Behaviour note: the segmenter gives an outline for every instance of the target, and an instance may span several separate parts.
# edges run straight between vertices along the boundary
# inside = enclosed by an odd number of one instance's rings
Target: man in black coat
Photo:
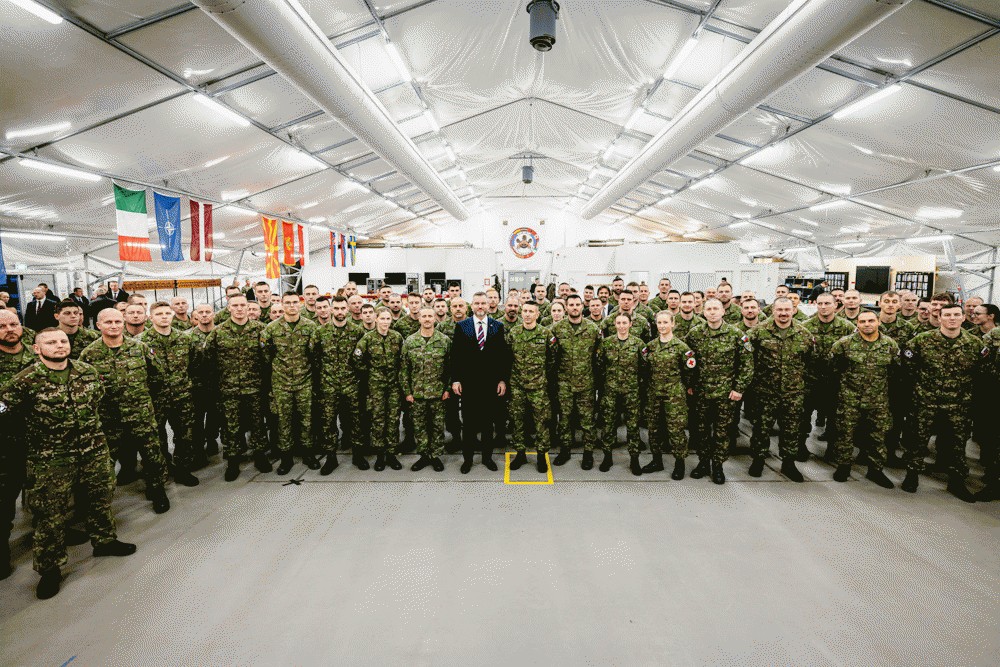
[[[40,285],[32,291],[34,299],[26,305],[24,316],[24,326],[38,332],[45,328],[58,326],[55,317],[55,307],[53,303],[47,299],[47,287]]]
[[[108,289],[107,294],[109,298],[116,302],[127,302],[130,295],[125,291],[119,288],[118,281],[114,280],[108,282]]]
[[[107,308],[114,308],[116,303],[108,294],[105,286],[100,286],[95,290],[94,299],[90,302],[90,306],[87,312],[91,320],[96,323],[98,313]]]
[[[90,321],[90,300],[85,295],[82,287],[76,287],[73,291],[69,298],[71,301],[80,306],[84,314],[82,326],[89,327]]]
[[[506,394],[511,364],[511,355],[502,323],[487,316],[488,303],[485,292],[477,292],[472,299],[473,316],[461,321],[456,325],[451,352],[451,376],[453,393],[460,397],[464,440],[464,462],[460,469],[463,474],[470,472],[477,445],[481,452],[482,463],[493,472],[498,468],[491,455],[496,443],[494,439],[497,426],[503,418],[501,397]]]

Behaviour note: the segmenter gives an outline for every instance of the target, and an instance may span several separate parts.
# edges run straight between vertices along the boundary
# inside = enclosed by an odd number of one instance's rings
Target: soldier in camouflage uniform
[[[452,446],[449,451],[456,451],[461,448],[462,436],[462,426],[460,416],[460,397],[451,393],[445,404],[445,423],[446,429],[452,438]],[[466,318],[467,304],[461,297],[454,297],[449,304],[450,317],[436,325],[436,329],[453,341],[456,324]]]
[[[219,411],[219,400],[218,382],[208,361],[205,346],[208,336],[214,329],[214,312],[209,304],[199,304],[192,312],[191,319],[194,326],[182,334],[190,339],[192,350],[190,373],[192,385],[192,404],[194,423],[192,438],[194,449],[194,470],[208,465],[208,458],[219,453],[218,439],[220,434],[221,418]]]
[[[799,323],[801,323],[808,319],[808,316],[803,312],[799,308],[801,300],[801,295],[795,290],[789,292],[788,298],[792,301],[793,307],[793,320]]]
[[[420,456],[410,469],[416,472],[430,465],[437,472],[445,470],[440,458],[444,451],[443,443],[445,404],[450,394],[450,375],[448,364],[452,340],[435,329],[436,318],[432,307],[418,309],[420,329],[405,340],[400,354],[401,360],[400,384],[405,401],[412,406],[412,417],[415,429],[416,451]]]
[[[542,321],[550,315],[551,309],[551,303],[546,300],[546,287],[542,284],[535,284],[532,290],[532,294],[536,303],[538,304],[540,316],[540,321]]]
[[[889,389],[889,403],[892,416],[891,428],[885,438],[885,445],[887,449],[889,467],[901,467],[902,462],[896,454],[905,425],[912,399],[912,384],[904,373],[895,373],[890,380]],[[879,329],[882,334],[891,338],[904,350],[907,346],[910,339],[918,333],[915,325],[898,316],[901,301],[899,295],[893,291],[887,291],[881,295],[879,302],[880,308],[878,315]]]
[[[674,322],[678,319],[667,309],[661,309],[656,316],[657,337],[648,343],[642,351],[648,375],[647,381],[649,440],[652,459],[641,471],[647,474],[664,470],[662,459],[665,441],[669,441],[675,461],[672,478],[676,480],[683,479],[685,472],[685,459],[688,453],[688,440],[684,430],[688,420],[688,389],[695,385],[697,363],[695,354],[688,345],[673,333]],[[661,422],[665,427],[661,432]]]
[[[74,301],[64,300],[55,306],[55,316],[58,324],[58,328],[66,334],[71,346],[70,359],[77,360],[84,349],[91,343],[99,338],[99,333],[90,329],[86,329],[82,326],[84,315],[82,307]]]
[[[937,437],[938,459],[946,461],[949,474],[948,491],[964,502],[975,502],[966,485],[968,470],[965,453],[966,442],[970,435],[974,376],[982,370],[985,350],[981,341],[961,328],[964,316],[961,305],[944,305],[940,312],[940,330],[920,334],[910,340],[903,353],[904,363],[914,381],[915,388],[911,423],[904,435],[907,473],[901,488],[911,493],[917,490],[919,473],[924,471],[928,441],[935,423],[945,429]]]
[[[606,473],[613,465],[612,449],[616,443],[617,425],[620,420],[626,428],[627,447],[630,457],[630,469],[633,475],[641,475],[641,466],[639,462],[639,453],[642,444],[640,439],[638,418],[640,409],[640,378],[645,375],[645,361],[642,354],[644,343],[642,339],[629,333],[633,323],[629,313],[619,312],[614,315],[615,334],[604,338],[597,348],[595,370],[600,390],[600,407],[602,430],[602,448],[605,455],[598,469]]]
[[[154,512],[161,513],[168,511],[170,506],[164,488],[166,480],[166,467],[157,436],[155,414],[149,387],[161,381],[163,367],[151,349],[139,339],[123,337],[124,320],[116,309],[105,309],[98,314],[97,324],[102,336],[83,351],[80,360],[94,367],[105,390],[100,405],[100,416],[112,458],[121,460],[123,468],[135,466],[136,446],[142,458],[147,498],[152,501]]]
[[[190,317],[188,311],[188,302],[186,298],[182,296],[176,296],[171,299],[170,306],[174,314],[174,318],[171,322],[172,327],[181,331],[186,331],[195,326]]]
[[[641,316],[636,314],[634,306],[635,298],[631,292],[623,291],[619,297],[619,306],[604,319],[601,329],[601,335],[605,338],[615,337],[617,331],[615,317],[618,313],[624,313],[630,317],[630,334],[642,341],[648,340],[650,336],[650,322]]]
[[[550,330],[538,324],[539,309],[537,304],[532,301],[521,306],[523,322],[507,331],[506,336],[512,355],[510,402],[510,414],[513,426],[513,443],[517,453],[510,465],[510,469],[517,470],[528,461],[526,456],[528,423],[530,417],[535,429],[536,467],[539,473],[547,473],[546,454],[549,450],[551,441],[551,404],[549,380],[556,358],[555,340]]]
[[[314,322],[299,315],[300,304],[298,295],[293,291],[286,291],[282,297],[284,317],[267,325],[261,338],[261,342],[266,359],[271,369],[271,392],[279,425],[278,449],[281,453],[281,462],[276,472],[280,475],[288,474],[293,465],[293,448],[298,444],[303,452],[302,461],[309,469],[319,469],[320,465],[314,455],[311,430],[313,386],[314,338],[317,326]]]
[[[38,599],[51,598],[59,592],[62,566],[66,564],[65,525],[75,484],[85,488],[88,501],[88,529],[95,556],[125,556],[135,552],[136,546],[118,541],[111,507],[114,485],[113,465],[102,430],[99,415],[104,383],[95,369],[85,363],[69,361],[70,344],[65,334],[55,328],[39,331],[33,348],[42,361],[22,371],[0,388],[0,425],[5,431],[14,420],[24,423],[27,447],[26,488],[36,523],[33,540],[34,568],[41,576],[36,592]]]
[[[795,465],[798,437],[802,415],[807,373],[815,358],[815,342],[811,333],[792,319],[795,310],[792,299],[777,299],[774,304],[772,318],[751,331],[748,335],[754,351],[755,389],[760,401],[760,415],[755,423],[751,443],[753,459],[749,471],[750,476],[759,477],[763,470],[764,460],[770,450],[770,427],[777,418],[779,425],[779,456],[782,460],[781,472],[795,483],[805,481]]]
[[[696,480],[710,474],[714,483],[721,484],[725,482],[723,466],[728,457],[728,435],[734,412],[754,377],[755,370],[749,337],[724,321],[724,308],[718,299],[709,299],[704,302],[703,311],[706,322],[693,327],[685,341],[695,354],[699,370],[694,387],[696,417],[694,421],[698,426],[699,463],[690,475]]]
[[[407,314],[401,317],[393,323],[393,329],[400,333],[404,341],[420,328],[419,316],[422,300],[419,294],[412,293],[407,295]],[[400,446],[400,452],[407,453],[416,448],[414,429],[414,423],[411,404],[404,401],[401,405],[404,437],[403,442]]]
[[[358,383],[352,363],[353,353],[364,332],[362,328],[349,320],[347,301],[343,296],[334,296],[331,302],[332,317],[330,322],[319,327],[314,338],[318,382],[316,392],[318,415],[321,426],[323,445],[328,455],[320,471],[321,475],[328,475],[337,467],[338,431],[338,419],[343,431],[343,447],[352,449],[352,463],[360,470],[366,470],[370,467],[361,450],[358,418],[359,410]]]
[[[600,329],[603,325],[604,315],[603,316],[604,304],[600,299],[595,297],[586,302],[585,305],[587,307],[586,318],[590,320]]]
[[[170,325],[174,315],[170,304],[161,301],[153,304],[150,310],[153,326],[138,338],[147,345],[158,358],[162,371],[155,386],[151,388],[161,453],[172,471],[174,481],[185,486],[196,486],[200,482],[191,472],[195,463],[195,455],[193,439],[195,418],[192,398],[191,369],[194,352],[191,339]],[[166,426],[169,422],[173,434],[174,452],[172,458],[168,448]]]
[[[240,475],[240,463],[247,453],[248,445],[245,435],[249,430],[249,450],[252,454],[255,466],[259,472],[270,472],[272,467],[266,453],[267,437],[263,407],[266,403],[265,378],[265,362],[262,350],[263,322],[248,320],[247,299],[242,295],[232,295],[229,300],[228,309],[230,316],[208,333],[204,345],[204,361],[218,379],[219,394],[223,428],[222,433],[223,457],[227,462],[225,481],[234,481]]]
[[[694,312],[695,304],[695,298],[693,293],[689,292],[684,292],[680,297],[678,313],[674,317],[673,324],[672,335],[683,340],[694,326],[705,321],[704,318],[698,315]]]
[[[302,296],[303,300],[303,306],[300,312],[301,317],[317,322],[317,315],[316,310],[317,300],[319,296],[319,291],[317,285],[308,285],[303,288]]]
[[[976,501],[994,501],[1000,499],[1000,437],[991,423],[986,429],[987,433],[981,442],[981,458],[984,469],[984,487],[976,495]],[[984,353],[982,389],[986,401],[1000,394],[1000,327],[995,327],[983,337]]]
[[[648,305],[655,313],[667,308],[668,304],[668,296],[671,290],[671,281],[667,278],[661,278],[658,283],[658,295],[649,301]]]
[[[398,471],[403,467],[396,457],[399,440],[400,383],[399,378],[400,358],[403,340],[399,332],[391,330],[392,318],[390,311],[386,309],[379,312],[376,321],[376,329],[365,334],[358,343],[354,353],[354,366],[357,373],[366,377],[368,406],[371,422],[372,444],[376,451],[375,470],[381,472],[387,466]]]
[[[551,331],[556,340],[557,355],[556,360],[557,403],[561,417],[558,424],[558,437],[561,449],[553,463],[561,466],[569,460],[574,433],[570,422],[576,412],[583,435],[584,452],[581,467],[586,470],[593,468],[593,451],[595,443],[593,420],[595,409],[595,395],[594,366],[596,351],[601,339],[600,333],[594,324],[582,316],[582,298],[572,294],[567,301],[568,317],[555,324]]]
[[[126,307],[123,314],[125,325],[123,332],[124,338],[138,338],[146,329],[147,321],[146,304],[134,303],[129,303]]]
[[[803,322],[803,327],[811,333],[816,343],[813,362],[807,370],[806,387],[796,460],[802,462],[808,460],[810,454],[805,442],[812,430],[812,413],[817,411],[817,425],[824,421],[828,430],[819,438],[830,442],[836,432],[835,421],[837,390],[837,375],[830,363],[830,351],[836,341],[855,332],[855,326],[836,315],[836,302],[832,294],[827,292],[819,295],[816,300],[817,314]]]
[[[232,316],[228,308],[228,303],[231,298],[235,296],[245,296],[239,288],[240,287],[230,286],[226,288],[226,297],[227,307],[222,308],[219,312],[215,313],[213,317],[213,324],[218,325],[227,320]]]
[[[23,420],[6,419],[0,426],[0,581],[11,574],[9,541],[16,509],[16,500],[24,485],[26,441],[25,424]],[[24,330],[15,312],[7,309],[0,309],[0,391],[21,371],[36,363],[37,358],[28,343],[24,342]]]
[[[851,289],[845,291],[843,299],[844,303],[844,307],[838,315],[856,326],[857,319],[861,311],[861,295],[857,290]]]
[[[832,444],[832,455],[828,458],[838,467],[833,478],[839,482],[847,481],[850,475],[856,435],[860,425],[865,424],[868,437],[874,444],[869,454],[867,478],[884,488],[893,488],[893,484],[882,471],[886,458],[885,437],[892,422],[889,401],[889,388],[892,376],[899,371],[899,347],[895,341],[879,331],[877,317],[873,312],[859,313],[857,331],[836,341],[831,348],[830,357],[831,370],[839,379],[839,391],[837,401],[837,424]]]
[[[915,325],[917,317],[917,310],[920,299],[918,295],[908,290],[904,290],[900,292],[900,310],[897,316]]]
[[[732,285],[727,282],[723,282],[717,288],[716,293],[716,297],[722,304],[724,308],[724,320],[729,324],[735,326],[742,318],[742,312],[740,306],[732,300],[733,296],[733,292]]]
[[[272,320],[270,312],[272,305],[272,297],[270,285],[264,281],[258,281],[254,286],[255,301],[260,305],[261,310],[260,321],[266,324]]]
[[[504,327],[505,334],[509,332],[521,323],[521,318],[519,315],[520,306],[519,299],[513,298],[509,298],[505,304],[504,309],[503,317],[498,319]]]

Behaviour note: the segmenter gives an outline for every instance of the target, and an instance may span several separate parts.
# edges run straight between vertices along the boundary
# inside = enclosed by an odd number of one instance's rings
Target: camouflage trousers
[[[66,565],[65,529],[69,516],[74,486],[79,485],[85,489],[89,503],[87,514],[87,529],[93,545],[104,544],[116,539],[115,524],[111,509],[115,479],[112,461],[106,446],[78,456],[76,460],[55,462],[29,461],[27,471],[27,485],[30,508],[34,514],[36,523],[33,541],[34,568],[38,573]]]
[[[593,388],[587,386],[577,391],[567,382],[558,384],[557,397],[557,404],[560,417],[557,430],[559,444],[561,448],[568,449],[572,447],[574,438],[573,419],[575,413],[579,421],[579,426],[583,434],[583,442],[585,451],[593,451],[595,447],[595,436],[593,423],[595,410],[595,397]]]
[[[167,397],[161,397],[155,404],[155,411],[160,448],[165,460],[171,461],[176,469],[184,471],[191,471],[194,461],[194,426],[195,420],[194,409],[191,395],[186,393]],[[173,436],[174,451],[172,458],[169,453],[166,426],[169,423]]]
[[[602,422],[602,447],[605,451],[609,451],[615,446],[617,439],[617,427],[620,422],[626,429],[626,446],[629,454],[635,455],[640,452],[642,444],[639,431],[638,419],[640,412],[640,399],[638,390],[630,391],[606,391],[602,393],[600,400],[600,410]]]
[[[445,403],[439,398],[432,399],[416,399],[410,405],[414,429],[414,435],[417,453],[424,456],[432,457],[440,457],[444,451],[444,441]]]
[[[672,394],[659,395],[653,394],[648,397],[649,403],[646,414],[649,434],[649,443],[651,452],[655,455],[664,453],[666,441],[669,440],[671,452],[675,458],[685,458],[688,454],[688,441],[685,430],[688,420],[687,395],[683,392],[676,392]]]
[[[221,417],[217,392],[197,389],[192,392],[192,404],[194,423],[192,436],[194,448],[196,453],[203,450],[205,446],[218,440],[221,429]]]
[[[396,383],[380,385],[369,386],[368,397],[368,409],[371,421],[371,441],[373,448],[382,453],[397,453],[399,442],[399,418],[400,412],[399,387]]]
[[[313,391],[311,385],[292,390],[276,387],[272,389],[274,409],[278,419],[278,438],[277,447],[283,453],[289,453],[296,444],[300,444],[304,451],[312,452],[312,432],[311,427]]]
[[[729,432],[734,414],[737,409],[738,403],[731,400],[726,396],[717,398],[711,397],[697,396],[694,402],[695,411],[694,420],[698,425],[699,433],[699,448],[698,452],[700,460],[708,460],[718,463],[723,463],[728,459],[729,451]]]
[[[359,411],[358,395],[353,393],[324,392],[318,396],[317,403],[319,422],[319,435],[323,451],[330,453],[357,447],[355,440],[357,426],[356,422]],[[342,439],[340,435],[341,428],[343,433]],[[338,419],[340,424],[338,429]]]
[[[936,444],[938,462],[945,462],[948,472],[964,479],[969,473],[965,450],[971,431],[970,405],[924,405],[914,402],[914,408],[909,420],[912,425],[909,429],[909,435],[904,434],[904,458],[907,469],[920,473],[926,469],[925,455],[927,455],[929,439],[933,432],[937,434]]]
[[[760,410],[759,402],[755,391],[747,390],[741,401],[735,402],[735,406],[733,412],[733,417],[729,431],[730,441],[735,442],[739,435],[739,426],[742,414],[745,414],[749,422],[752,424],[756,423]]]
[[[249,394],[223,395],[221,401],[223,458],[228,461],[245,457],[248,446],[245,433],[249,432],[249,451],[253,454],[265,451],[268,445],[264,411],[264,402],[259,394]]]
[[[531,390],[524,389],[513,383],[510,390],[509,414],[512,422],[512,443],[517,451],[521,452],[526,450],[529,418],[534,425],[535,435],[535,449],[543,453],[549,451],[551,442],[550,424],[552,416],[550,397],[547,388]]]
[[[7,550],[16,512],[16,501],[24,486],[25,474],[25,448],[22,433],[15,438],[7,423],[5,432],[0,432],[0,551]],[[5,563],[0,562],[0,568]]]
[[[776,419],[779,426],[779,459],[794,459],[798,448],[798,438],[804,401],[803,392],[791,392],[780,394],[761,391],[758,395],[760,400],[760,413],[754,427],[750,445],[753,457],[764,457],[770,452],[770,428]]]
[[[136,450],[142,459],[143,477],[149,489],[161,488],[165,485],[167,477],[166,463],[160,447],[157,429],[156,417],[151,414],[139,414],[120,420],[102,420],[112,461],[121,459],[123,467],[134,466]]]
[[[863,402],[857,398],[848,395],[841,398],[837,407],[837,427],[833,442],[833,463],[839,466],[853,463],[855,443],[859,426],[865,424],[868,428],[866,441],[869,445],[868,458],[872,467],[880,469],[885,465],[887,454],[886,436],[892,425],[893,419],[888,400],[876,402]]]

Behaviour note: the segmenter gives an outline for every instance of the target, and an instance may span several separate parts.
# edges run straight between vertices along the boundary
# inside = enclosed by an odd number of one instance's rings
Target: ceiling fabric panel
[[[61,7],[106,33],[116,29],[179,7],[191,6],[189,2],[182,0],[58,0],[50,4]]]
[[[790,4],[788,0],[722,0],[713,17],[760,31],[775,18]]]
[[[320,110],[316,105],[280,75],[273,75],[223,94],[218,98],[240,112],[268,127],[277,126]]]
[[[922,72],[914,77],[914,81],[932,86],[950,93],[1000,109],[1000,34],[986,40]]]

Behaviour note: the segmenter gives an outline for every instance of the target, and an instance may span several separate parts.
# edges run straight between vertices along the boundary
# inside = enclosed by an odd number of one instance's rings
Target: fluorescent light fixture
[[[440,127],[438,123],[434,117],[429,110],[425,110],[424,115],[426,119],[432,128],[435,133],[440,133]]]
[[[671,79],[690,54],[693,49],[697,46],[697,38],[693,37],[688,40],[665,70],[663,77],[665,79]]]
[[[916,212],[916,217],[924,219],[955,219],[961,217],[963,211],[959,209],[947,207],[933,207],[925,206],[919,208]]]
[[[746,221],[741,222],[737,222],[730,225],[729,226],[730,229],[736,229],[745,228],[751,225],[751,223]]]
[[[231,205],[226,207],[228,210],[235,211],[242,213],[257,215],[257,211],[243,206]]]
[[[688,189],[691,190],[697,190],[703,188],[714,176],[714,174],[706,177],[692,184]]]
[[[871,150],[861,146],[855,144],[851,144],[853,148],[867,155],[873,155],[874,151]]]
[[[329,165],[313,155],[305,151],[300,151],[301,155],[316,166],[321,169],[327,169]]]
[[[369,240],[370,238],[369,236],[361,234],[356,234],[356,238],[359,240]]]
[[[954,236],[946,234],[936,235],[918,237],[910,237],[905,239],[906,243],[914,244],[938,242],[943,242],[953,240]]]
[[[224,255],[229,254],[232,252],[230,249],[222,248],[214,248],[210,251],[215,255]]]
[[[299,207],[300,209],[305,210],[316,206],[320,203],[317,201],[313,201],[300,205]]]
[[[4,239],[11,238],[16,238],[39,241],[61,242],[66,241],[66,237],[61,235],[49,234],[41,232],[27,232],[9,231],[3,230],[0,234]]]
[[[634,126],[643,115],[645,115],[645,109],[640,106],[631,115],[624,125],[624,130],[631,130]]]
[[[655,205],[660,206],[665,204],[672,200],[674,194],[670,194],[657,201]]]
[[[740,201],[750,207],[755,207],[759,205],[759,202],[755,200],[748,197],[740,197]]]
[[[404,82],[410,82],[414,79],[403,61],[399,52],[395,44],[387,41],[386,44],[386,48],[389,54],[390,58],[393,62],[400,76]]]
[[[602,156],[602,160],[606,162],[608,160],[616,153],[617,149],[613,142],[605,151]]]
[[[320,223],[325,222],[326,218],[321,216],[315,216],[317,217],[312,217],[308,219],[309,224],[310,223]]]
[[[833,245],[833,248],[841,250],[856,248],[861,248],[866,246],[866,244],[862,242],[852,242],[848,243],[845,243]]]
[[[57,25],[63,22],[62,17],[32,0],[9,0],[15,5],[43,20],[53,25]]]
[[[817,227],[820,227],[820,224],[816,222],[800,217],[799,216],[798,220],[806,224]]]
[[[30,137],[49,134],[71,128],[71,123],[67,121],[59,123],[17,130],[10,130],[5,133],[6,139],[10,140],[19,138]]]
[[[998,165],[993,167],[993,171],[998,172],[1000,172],[1000,165]]]
[[[813,232],[807,230],[793,229],[791,231],[796,234],[803,235],[807,235],[812,236]]]
[[[787,248],[782,251],[784,252],[793,253],[804,252],[808,252],[814,249],[811,247],[794,247],[792,248]]]
[[[97,182],[103,178],[99,175],[64,166],[52,164],[31,159],[24,158],[19,161],[21,165],[63,176],[91,182]]]
[[[850,203],[850,202],[843,200],[831,200],[814,205],[809,208],[810,211],[820,211],[825,210],[843,205]]]
[[[858,100],[833,114],[833,118],[838,120],[854,114],[870,105],[887,98],[897,93],[901,90],[901,85],[897,83],[881,89]]]
[[[242,127],[249,127],[251,124],[249,120],[228,107],[215,100],[201,93],[194,94],[194,100],[221,116],[228,118]]]
[[[248,196],[250,193],[246,190],[239,190],[237,191],[222,191],[221,196],[224,201],[233,201],[241,199]]]
[[[456,155],[454,151],[450,145],[445,145],[445,152],[449,160],[453,163],[457,161]]]
[[[231,156],[227,155],[222,157],[208,161],[208,162],[204,163],[203,168],[209,168],[217,165],[227,160]]]

